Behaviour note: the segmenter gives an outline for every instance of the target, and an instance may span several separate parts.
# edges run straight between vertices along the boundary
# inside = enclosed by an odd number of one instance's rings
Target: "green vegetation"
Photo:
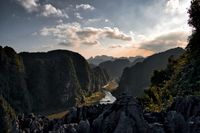
[[[56,113],[46,116],[51,120],[56,119],[60,119],[64,117],[68,112],[69,111],[64,111],[62,112]]]
[[[155,71],[154,74],[151,79],[151,85],[149,89],[145,91],[145,93],[144,97],[140,99],[147,111],[159,111],[164,110],[173,102],[173,98],[177,96],[196,95],[200,95],[200,49],[199,45],[200,39],[200,5],[200,1],[198,0],[192,0],[191,4],[191,8],[188,10],[190,16],[189,23],[194,28],[193,33],[190,37],[189,39],[189,43],[186,49],[187,50],[180,58],[175,60],[171,57],[169,60],[168,67],[164,70],[159,71]]]
[[[2,96],[0,96],[0,132],[3,133],[7,133],[11,132],[10,129],[12,122],[13,121],[15,117],[15,113],[14,111]]]
[[[109,81],[104,87],[103,85],[103,89],[108,90],[106,91],[112,92],[116,90],[118,86],[118,84],[116,80],[113,80]]]
[[[83,94],[82,97],[83,95],[83,100],[81,101],[77,101],[77,106],[88,106],[93,105],[97,103],[103,98],[105,97],[105,95],[102,91],[98,91],[90,94]]]

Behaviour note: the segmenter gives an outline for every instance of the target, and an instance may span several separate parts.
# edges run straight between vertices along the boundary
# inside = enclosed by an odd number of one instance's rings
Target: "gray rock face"
[[[143,117],[142,110],[137,101],[131,97],[127,97],[122,96],[109,108],[102,113],[99,117],[94,120],[93,124],[94,128],[93,127],[93,132],[102,133],[102,132],[107,133],[122,133],[120,132],[127,133],[143,133],[147,131],[147,125]]]
[[[200,96],[190,96],[186,97],[177,97],[169,109],[170,110],[174,110],[180,113],[184,116],[186,120],[190,117],[196,115],[200,113]]]
[[[169,133],[175,133],[180,132],[178,133],[183,133],[187,132],[187,125],[185,121],[183,116],[179,113],[178,113],[175,111],[171,111],[167,113],[167,117],[166,115],[164,126],[165,124],[164,128],[165,126],[165,131]]]
[[[20,118],[18,125],[24,125],[26,126],[21,129],[17,129],[22,131],[26,129],[33,130],[31,129],[36,129],[39,133],[43,131],[52,131],[56,133],[146,133],[148,128],[148,126],[146,122],[143,117],[142,109],[138,103],[138,101],[131,97],[127,96],[122,96],[121,98],[116,101],[113,105],[98,105],[89,107],[75,108],[70,109],[68,114],[63,119],[59,120],[54,120],[52,121],[48,120],[45,122],[43,121],[47,118],[40,117],[42,118],[35,117],[35,118],[30,115],[29,114],[28,118]],[[46,127],[42,126],[40,131],[39,129],[38,131],[38,127],[28,123],[30,122],[28,121],[34,121],[34,123],[38,123],[40,119],[44,123],[41,125],[47,125]]]
[[[145,113],[144,115],[145,121],[146,119],[149,124],[149,131],[153,131],[157,132],[157,131],[156,127],[163,130],[159,132],[172,133],[199,133],[200,129],[200,105],[199,107],[200,101],[200,97],[198,96],[188,96],[186,97],[176,97],[173,103],[166,112],[156,113]],[[156,122],[156,126],[155,125]],[[159,128],[158,126],[159,124]]]
[[[117,101],[111,105],[98,105],[87,107],[80,107],[82,108],[75,107],[71,108],[65,118],[57,120],[49,120],[44,117],[38,117],[31,114],[26,117],[18,117],[16,124],[20,126],[13,126],[16,127],[20,127],[20,129],[18,128],[14,131],[22,131],[29,130],[31,131],[35,129],[39,133],[53,132],[56,133],[199,133],[200,129],[200,116],[198,112],[195,116],[193,113],[191,117],[187,120],[185,120],[184,116],[179,112],[168,110],[167,112],[155,113],[157,112],[143,113],[142,109],[137,100],[129,96],[121,95]],[[12,132],[15,133],[22,133],[20,132]]]
[[[188,124],[188,132],[191,133],[200,133],[200,114],[196,115],[195,115],[190,118],[189,117]]]
[[[165,133],[163,126],[163,124],[157,123],[152,123],[154,124],[149,124],[148,132],[146,133]]]

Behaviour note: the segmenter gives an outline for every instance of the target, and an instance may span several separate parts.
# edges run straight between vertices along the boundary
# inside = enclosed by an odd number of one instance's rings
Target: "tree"
[[[200,52],[200,48],[199,44],[200,40],[200,0],[192,0],[191,3],[190,9],[188,10],[189,16],[188,24],[194,28],[193,33],[190,37],[189,39],[189,43],[186,49],[188,49],[186,50],[192,54],[190,55],[195,55],[192,57],[198,56]]]
[[[195,30],[199,32],[200,30],[200,0],[192,0],[191,3],[190,9],[188,11],[189,15],[189,19],[188,24],[191,26],[195,28]]]

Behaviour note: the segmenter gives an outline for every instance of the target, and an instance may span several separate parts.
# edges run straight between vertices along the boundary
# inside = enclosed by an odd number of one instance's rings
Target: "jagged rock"
[[[170,108],[168,109],[171,110],[175,110],[177,112],[181,113],[184,117],[186,120],[190,117],[196,115],[200,112],[200,96],[188,96],[186,97],[177,97],[174,101]]]
[[[20,131],[26,131],[27,133],[35,131],[39,133],[47,133],[51,132],[56,133],[199,133],[200,129],[200,115],[198,111],[196,115],[191,117],[186,121],[181,113],[174,111],[167,110],[167,112],[144,112],[144,115],[141,107],[137,100],[130,96],[123,94],[112,104],[108,105],[99,105],[79,107],[75,107],[71,108],[65,118],[61,119],[50,120],[43,116],[37,116],[33,114],[30,114],[24,117],[24,115],[19,115],[17,118],[16,125],[13,125],[13,129],[15,128],[19,129],[11,133],[21,133]]]
[[[91,132],[100,133],[122,133],[120,132],[127,133],[131,132],[140,133],[145,133],[147,130],[147,125],[143,117],[142,111],[141,108],[136,100],[129,96],[121,96],[113,105],[102,113],[98,118],[94,120],[93,125],[93,131]]]
[[[77,113],[77,108],[73,107],[71,109],[70,107],[69,113],[65,116],[64,121],[66,124],[72,123],[76,123],[78,118]]]
[[[176,112],[177,111],[171,111],[169,112],[168,112],[166,117],[165,120],[164,127],[166,132],[169,133],[178,133],[176,132],[181,133],[187,133],[187,125],[184,119],[184,118],[181,114]]]
[[[166,114],[165,112],[146,112],[145,114],[144,112],[144,117],[147,122],[151,124],[154,123],[164,123],[164,119]]]
[[[188,125],[189,133],[200,133],[200,112],[199,114],[194,116],[190,117],[188,121]]]
[[[85,120],[81,120],[78,125],[77,130],[78,133],[90,133],[91,132],[90,129],[90,124],[88,120],[83,121]]]
[[[78,133],[77,130],[77,126],[79,125],[75,124],[70,124],[66,126],[63,133]]]
[[[148,132],[146,133],[165,133],[163,126],[163,124],[157,123],[152,123],[154,124],[149,124]]]

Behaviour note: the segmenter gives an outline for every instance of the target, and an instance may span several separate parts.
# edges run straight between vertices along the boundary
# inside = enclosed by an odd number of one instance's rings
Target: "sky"
[[[1,0],[0,5],[0,45],[13,47],[18,52],[28,51],[31,52],[36,52],[47,51],[57,49],[64,49],[78,52],[86,58],[98,55],[107,55],[116,57],[127,56],[138,56],[136,55],[147,56],[176,47],[185,47],[187,44],[187,38],[191,33],[191,29],[187,23],[188,17],[187,10],[190,5],[190,0]]]

